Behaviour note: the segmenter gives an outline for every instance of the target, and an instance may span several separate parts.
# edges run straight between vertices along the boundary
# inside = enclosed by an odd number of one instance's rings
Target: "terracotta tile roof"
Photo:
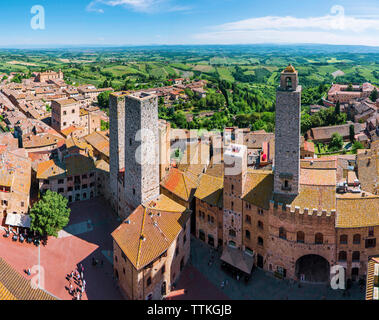
[[[190,214],[185,207],[181,206],[164,195],[160,195],[158,199],[153,202],[151,206],[145,207],[141,205],[112,233],[112,237],[134,267],[139,270],[156,259],[166,251],[177,237],[188,220],[190,216]],[[167,209],[171,209],[171,211],[164,211]]]
[[[211,163],[208,167],[206,171],[206,174],[216,177],[223,177],[224,175],[224,164],[223,162],[218,164],[213,164],[211,161]]]
[[[325,169],[327,170],[319,169],[307,169],[301,168],[300,171],[300,184],[305,185],[327,186],[336,186],[336,170],[331,169],[331,170]]]
[[[101,160],[96,161],[95,163],[96,169],[102,170],[103,171],[110,172],[110,168],[109,164],[105,161],[101,159]]]
[[[204,201],[209,204],[215,206],[222,208],[223,204],[223,190],[224,184],[223,177],[219,178],[207,174],[203,174],[200,180],[200,183],[196,191],[194,196],[199,199]]]
[[[273,185],[274,181],[273,178],[273,174],[271,171],[255,170],[249,170],[247,175],[244,194],[242,198],[243,200],[262,208],[267,209],[269,208],[269,202],[272,197]]]
[[[64,159],[65,166],[67,171],[67,175],[72,176],[86,174],[91,172],[95,170],[95,164],[92,158],[81,155],[72,155],[65,158]]]
[[[315,147],[313,142],[305,141],[304,141],[301,146],[301,150],[302,149],[307,152],[311,152],[314,153],[315,151]]]
[[[346,124],[333,126],[319,127],[310,129],[311,135],[314,141],[315,140],[326,140],[331,138],[333,134],[333,133],[338,133],[343,137],[348,137],[349,135],[349,129],[351,124],[353,124],[355,129],[355,133],[357,134],[362,131],[364,128],[363,124],[357,123],[350,123]]]
[[[64,165],[64,164],[54,160],[47,160],[49,161],[42,162],[38,164],[37,169],[37,173],[36,178],[39,179],[60,178],[64,178],[66,175],[66,169]]]
[[[335,185],[331,186],[323,185],[325,186],[307,185],[300,185],[300,189],[299,194],[295,198],[290,204],[293,211],[297,205],[301,210],[308,208],[310,212],[314,209],[316,209],[321,213],[323,209],[329,212],[336,209],[336,189]]]
[[[314,159],[301,159],[300,161],[300,165],[302,169],[336,169],[337,167],[337,157],[333,158],[335,159],[326,159],[322,158]]]
[[[370,195],[363,197],[360,194],[356,195],[351,195],[347,194],[347,195],[337,197],[337,211],[336,228],[354,228],[374,226],[379,226],[379,196]]]
[[[194,177],[187,173],[185,173],[175,168],[171,168],[167,175],[163,179],[160,185],[180,198],[186,201],[190,201],[191,200],[198,185],[198,181],[196,181]]]
[[[56,300],[58,299],[40,289],[33,289],[30,282],[23,277],[1,258],[0,259],[0,300]]]
[[[109,157],[110,148],[109,145],[109,138],[97,132],[93,132],[92,134],[88,135],[84,138],[88,144],[92,145],[95,149],[102,153],[106,156]]]
[[[56,145],[60,139],[56,136],[48,133],[44,133],[35,135],[36,134],[30,133],[32,134],[23,135],[22,138],[23,147],[26,148],[35,148]]]

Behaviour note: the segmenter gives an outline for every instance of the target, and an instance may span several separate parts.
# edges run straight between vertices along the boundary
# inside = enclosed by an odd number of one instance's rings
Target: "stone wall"
[[[118,205],[118,177],[120,170],[124,168],[125,142],[125,94],[121,93],[110,94],[109,116],[110,140],[110,182],[111,206],[119,214]]]
[[[301,88],[299,85],[295,91],[285,91],[277,90],[276,111],[275,151],[274,189],[274,193],[278,194],[289,195],[297,194],[299,190],[300,160],[300,123],[301,101]],[[284,183],[287,179],[289,186],[287,189],[283,189]]]
[[[131,211],[142,203],[145,203],[159,195],[159,143],[158,120],[158,101],[155,95],[142,94],[138,96],[132,95],[126,96],[125,113],[125,198],[130,207]]]

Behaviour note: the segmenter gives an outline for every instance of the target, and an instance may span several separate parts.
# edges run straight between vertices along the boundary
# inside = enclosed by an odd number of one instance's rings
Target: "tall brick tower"
[[[276,118],[275,141],[274,183],[274,199],[283,203],[289,203],[299,192],[300,162],[300,136],[301,100],[301,88],[298,81],[298,73],[291,64],[281,74],[280,85],[277,91],[276,100]]]
[[[159,195],[160,188],[159,183],[159,142],[158,119],[158,101],[157,96],[147,93],[135,93],[125,96],[125,185],[124,194],[127,207],[123,216],[127,216],[138,206],[145,203]]]
[[[110,122],[109,126],[110,130],[110,182],[111,206],[119,214],[119,196],[118,181],[120,172],[124,167],[125,143],[125,100],[126,92],[118,92],[110,94],[109,111],[109,118]]]

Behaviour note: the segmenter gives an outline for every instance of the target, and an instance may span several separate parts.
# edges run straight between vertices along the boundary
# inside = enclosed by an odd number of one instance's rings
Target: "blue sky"
[[[79,45],[138,45],[161,44],[240,44],[263,43],[315,43],[364,45],[379,46],[379,9],[378,0],[337,0],[333,1],[327,0],[194,0],[64,0],[3,0],[0,12],[0,46],[26,46]],[[31,8],[36,5],[42,5],[45,11],[45,30],[33,30],[31,26],[32,13]]]

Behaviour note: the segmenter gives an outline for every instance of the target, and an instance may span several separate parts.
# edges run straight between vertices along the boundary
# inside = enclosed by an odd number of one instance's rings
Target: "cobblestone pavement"
[[[364,299],[364,292],[362,292],[357,284],[353,284],[350,290],[345,294],[340,290],[334,290],[325,285],[301,284],[300,289],[297,284],[288,280],[281,280],[276,278],[270,273],[257,268],[254,269],[250,280],[246,285],[243,279],[237,280],[222,270],[219,258],[220,253],[212,249],[205,243],[191,236],[191,264],[198,270],[214,285],[225,293],[231,300],[287,300],[337,300],[348,299],[353,300]],[[211,255],[215,255],[214,263],[210,266],[208,265]],[[227,285],[221,289],[221,282],[227,280]]]

